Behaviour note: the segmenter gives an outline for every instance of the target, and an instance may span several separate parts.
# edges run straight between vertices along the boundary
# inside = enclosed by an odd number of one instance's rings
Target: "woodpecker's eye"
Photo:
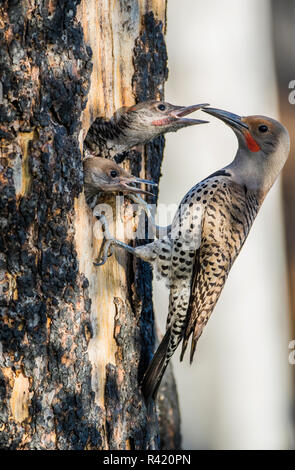
[[[258,132],[264,133],[268,131],[268,127],[265,125],[260,125],[258,129],[260,131]]]
[[[167,107],[163,104],[159,104],[158,107],[158,108],[160,111],[164,111],[166,108]]]
[[[111,170],[110,172],[110,176],[113,178],[117,177],[118,176],[118,172],[115,170]]]

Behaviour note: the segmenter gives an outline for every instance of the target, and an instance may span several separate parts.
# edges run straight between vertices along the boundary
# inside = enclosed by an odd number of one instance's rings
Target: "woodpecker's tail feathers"
[[[190,359],[190,363],[192,363],[196,348],[196,347],[198,340],[202,333],[203,328],[198,325],[191,325],[189,321],[188,326],[185,331],[185,334],[183,340],[182,349],[180,357],[180,361],[182,361],[190,338],[192,336],[191,344]]]
[[[166,332],[157,350],[154,355],[152,360],[147,369],[143,378],[141,386],[142,388],[142,392],[146,401],[149,402],[152,397],[155,400],[163,375],[169,362],[167,359],[167,351],[169,343],[171,332],[170,327]]]
[[[191,315],[187,315],[186,321],[186,325],[184,331],[182,346],[181,354],[180,357],[180,361],[182,361],[184,357],[185,352],[187,348],[188,343],[191,335],[193,331],[194,326],[192,323],[191,319]]]
[[[181,349],[180,360],[182,363],[184,356],[188,343],[190,334],[189,336],[185,336],[183,339],[182,350]]]

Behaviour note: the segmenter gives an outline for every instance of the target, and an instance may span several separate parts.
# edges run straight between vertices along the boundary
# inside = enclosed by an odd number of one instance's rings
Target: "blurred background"
[[[166,100],[176,104],[186,105],[205,102],[241,115],[262,114],[277,118],[285,124],[291,134],[292,150],[282,178],[274,186],[265,202],[243,249],[232,269],[218,304],[198,344],[194,363],[190,367],[187,355],[183,364],[179,364],[179,354],[175,354],[173,364],[177,382],[182,416],[183,449],[294,449],[294,384],[295,366],[289,363],[289,342],[295,338],[295,166],[294,151],[295,105],[289,103],[290,82],[295,79],[295,2],[291,0],[250,0],[244,2],[233,0],[187,0],[183,2],[168,0],[167,39],[170,72],[166,88]],[[186,129],[176,134],[168,134],[160,186],[160,204],[178,204],[185,193],[197,182],[233,160],[237,145],[233,132],[221,122],[210,117],[210,124]],[[154,295],[156,314],[162,331],[164,331],[168,305],[168,292],[162,283],[155,282]]]

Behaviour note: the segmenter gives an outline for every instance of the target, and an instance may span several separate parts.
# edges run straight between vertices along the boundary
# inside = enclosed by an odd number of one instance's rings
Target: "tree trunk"
[[[105,266],[98,268],[92,264],[99,251],[99,243],[93,235],[94,218],[84,199],[82,158],[83,141],[92,122],[98,116],[109,118],[118,107],[147,99],[163,97],[164,82],[167,76],[167,58],[164,36],[166,5],[165,0],[44,0],[2,1],[0,11],[2,100],[0,105],[1,171],[0,260],[1,320],[0,366],[1,408],[0,412],[1,448],[18,449],[142,449],[179,448],[180,442],[177,396],[172,373],[168,374],[159,395],[158,407],[146,408],[139,384],[155,347],[151,267],[121,252],[111,257]],[[159,180],[164,143],[161,136],[143,149],[135,149],[124,162],[125,168],[144,177]],[[136,222],[126,199],[121,209],[121,229],[126,225],[133,228]],[[104,200],[113,204],[114,196]]]

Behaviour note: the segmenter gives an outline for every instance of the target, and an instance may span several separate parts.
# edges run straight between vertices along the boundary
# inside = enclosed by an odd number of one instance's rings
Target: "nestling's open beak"
[[[152,181],[143,179],[137,177],[134,177],[130,178],[123,178],[120,180],[120,184],[122,188],[122,191],[126,191],[130,192],[137,193],[145,194],[155,196],[154,194],[148,191],[132,186],[129,185],[131,184],[138,183],[142,183],[154,186],[158,186],[157,184]]]
[[[170,117],[173,119],[186,126],[200,124],[208,123],[208,121],[193,119],[189,118],[189,119],[183,117],[186,116],[192,113],[197,110],[202,109],[209,105],[208,103],[204,103],[202,104],[193,105],[185,107],[181,106],[176,106],[173,110],[169,112]]]
[[[242,120],[241,116],[231,113],[227,111],[213,108],[209,108],[207,107],[203,109],[202,110],[202,111],[215,117],[221,120],[231,127],[238,129],[238,130],[243,132],[245,129],[249,129],[248,125],[242,121]]]
[[[138,183],[142,183],[147,184],[153,186],[158,186],[158,184],[150,180],[147,180],[136,177],[134,177],[134,182]]]

